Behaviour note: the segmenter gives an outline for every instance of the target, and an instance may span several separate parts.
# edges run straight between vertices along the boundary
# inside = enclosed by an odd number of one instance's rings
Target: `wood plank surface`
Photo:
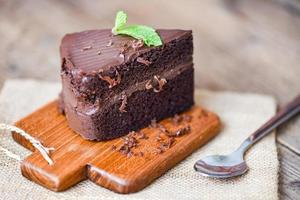
[[[31,133],[33,137],[41,141],[44,146],[56,148],[51,153],[51,158],[55,164],[50,165],[46,162],[39,152],[35,151],[21,163],[21,170],[23,175],[29,179],[45,187],[55,191],[62,191],[87,178],[99,185],[119,193],[129,193],[136,192],[142,189],[208,141],[218,133],[221,127],[220,120],[215,114],[208,112],[197,106],[195,106],[185,113],[187,115],[191,117],[191,121],[183,121],[178,124],[174,124],[171,119],[165,119],[159,123],[169,131],[174,133],[184,127],[190,127],[190,131],[182,136],[174,137],[169,137],[161,132],[160,128],[148,127],[141,130],[145,137],[139,138],[137,133],[134,137],[137,141],[137,146],[133,148],[131,154],[122,154],[120,148],[124,142],[124,138],[118,138],[113,140],[102,142],[96,142],[84,140],[80,135],[71,130],[68,126],[65,116],[59,113],[57,104],[57,100],[43,107],[32,114],[17,122],[16,125],[26,131]],[[18,134],[13,134],[13,138],[27,149],[34,150],[27,140]],[[166,144],[168,147],[161,148],[161,144]],[[168,143],[171,139],[173,143]]]
[[[184,28],[193,30],[195,50],[194,54],[196,73],[195,82],[197,87],[215,90],[231,90],[245,92],[255,92],[272,95],[277,99],[280,105],[290,100],[300,92],[299,78],[300,74],[299,59],[300,51],[300,0],[294,0],[237,0],[192,0],[188,1],[178,0],[158,1],[160,0],[146,1],[121,0],[109,1],[52,0],[39,1],[35,0],[0,0],[0,85],[8,78],[32,78],[55,81],[59,81],[59,68],[60,64],[58,49],[61,38],[65,33],[97,28],[111,28],[116,10],[123,9],[129,13],[129,22],[151,25],[155,27],[172,28]],[[278,154],[281,158],[281,165],[293,165],[300,156],[300,120],[296,119],[286,127],[280,129],[277,138],[279,148],[284,147],[288,151]],[[300,185],[292,187],[280,184],[280,190],[281,198],[300,199],[294,194],[295,187],[300,191]],[[300,175],[294,172],[292,176],[281,176],[285,183],[292,183],[300,180]],[[286,174],[286,167],[281,167],[281,174]]]
[[[292,200],[295,199],[299,199],[300,193],[299,186],[300,188],[300,179],[295,179],[295,177],[300,177],[300,173],[299,169],[300,163],[300,159],[299,154],[296,154],[286,147],[281,145],[278,145],[278,149],[280,157],[281,165],[281,174],[279,175],[279,179],[281,187],[280,188],[280,195],[286,199]]]

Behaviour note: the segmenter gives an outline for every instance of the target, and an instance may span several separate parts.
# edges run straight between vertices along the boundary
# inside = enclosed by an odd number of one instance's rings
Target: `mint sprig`
[[[119,11],[116,16],[115,23],[115,27],[111,30],[114,35],[124,34],[122,35],[128,35],[137,39],[139,39],[143,40],[146,45],[149,46],[158,46],[162,45],[162,42],[160,37],[154,29],[150,27],[142,25],[130,25],[126,26],[127,20],[127,15],[124,11]]]

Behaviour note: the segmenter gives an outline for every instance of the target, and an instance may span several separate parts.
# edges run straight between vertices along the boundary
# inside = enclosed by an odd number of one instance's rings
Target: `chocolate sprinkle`
[[[169,133],[169,132],[164,125],[163,125],[159,123],[157,123],[156,119],[152,119],[154,120],[151,120],[151,125],[150,123],[149,128],[151,128],[160,129],[158,130],[162,133],[166,133],[165,134]]]
[[[141,63],[147,66],[148,66],[153,63],[141,57],[138,57],[137,60],[137,62]]]
[[[160,80],[159,76],[156,76],[155,74],[154,79],[154,81],[155,79],[158,85],[158,89],[154,88],[153,91],[157,93],[161,91],[162,91],[163,86],[167,83],[166,79],[165,78],[161,78]]]
[[[178,124],[182,121],[182,117],[180,115],[176,114],[175,114],[172,119],[171,119],[173,124],[176,125],[180,125]]]
[[[97,53],[97,55],[100,55],[102,52],[99,50]]]
[[[175,140],[172,136],[170,139],[169,137],[167,142],[162,142],[160,143],[160,147],[165,150],[171,148],[172,145],[174,144]]]
[[[106,46],[107,47],[109,47],[113,45],[113,42],[111,38]]]
[[[135,133],[137,134],[136,135],[138,139],[145,139],[145,140],[149,138],[144,132],[139,131]]]
[[[103,76],[100,74],[99,73],[99,78],[107,82],[108,82],[109,86],[109,88],[111,88],[117,85],[121,82],[121,77],[117,70],[116,69],[116,74],[117,78],[115,79],[113,79],[109,76]]]
[[[160,154],[164,153],[164,149],[160,147],[159,147],[157,148],[156,149],[156,154]]]
[[[150,89],[153,88],[151,84],[151,80],[150,80],[146,83],[145,87],[148,91]]]
[[[143,46],[144,44],[143,40],[134,40],[133,42],[132,40],[131,47],[135,50],[137,50]]]
[[[157,123],[156,119],[152,119],[154,120],[151,120],[151,124],[148,126],[151,128],[155,128],[159,130],[154,138],[158,145],[155,149],[155,154],[161,154],[172,147],[176,141],[175,137],[179,137],[188,134],[191,130],[191,129],[190,125],[186,125],[176,130],[171,132],[163,125],[159,123]],[[138,147],[139,140],[142,139],[147,139],[149,138],[144,132],[140,131],[131,131],[128,135],[122,138],[123,142],[118,151],[119,152],[129,158],[133,156],[137,156],[141,157],[144,156],[144,153],[140,151],[139,152],[133,151],[133,149]],[[176,114],[173,118],[172,121],[173,121],[178,124],[182,122],[190,122],[192,118],[192,116],[185,114],[180,115]],[[123,100],[127,98],[125,94],[122,94],[121,99]],[[117,149],[113,144],[112,149],[112,150],[116,150]],[[126,105],[126,103],[123,104]]]
[[[127,155],[131,150],[128,146],[123,144],[123,146],[122,144],[119,150],[119,152],[125,155]]]
[[[84,47],[80,50],[84,51],[92,49],[92,46],[87,46],[85,47]]]
[[[153,88],[153,91],[157,93],[161,91],[162,91],[163,86],[167,83],[167,80],[164,78],[160,78],[160,77],[155,75],[154,78],[154,80],[148,80],[145,85],[145,88],[148,90],[152,88]],[[159,88],[156,88],[157,87]]]
[[[128,112],[125,110],[127,103],[127,98],[126,94],[122,94],[121,97],[122,102],[121,103],[121,107],[120,105],[119,110],[121,113]]]
[[[129,47],[127,43],[122,43],[122,46],[119,50],[120,54],[124,54],[129,50],[130,46]]]
[[[192,116],[187,114],[184,114],[182,115],[183,121],[187,122],[191,122],[192,120]]]
[[[111,148],[112,151],[114,151],[118,148],[114,145],[112,145]]]
[[[122,138],[124,143],[124,145],[128,146],[130,148],[137,147],[138,142],[137,140],[131,133],[135,133],[136,132],[130,132],[130,133],[130,134]]]
[[[167,148],[169,148],[173,145],[176,140],[172,137],[173,138],[169,138],[167,144]]]
[[[178,125],[182,122],[191,122],[192,118],[192,116],[185,114],[180,115],[176,114],[175,114],[171,120],[174,125]]]
[[[125,59],[125,55],[122,53],[120,53],[119,56],[122,60],[122,63]]]
[[[169,137],[179,137],[189,133],[191,131],[191,127],[190,126],[186,126],[184,127],[179,129],[174,132],[168,134]]]
[[[169,132],[164,125],[160,124],[157,124],[157,126],[160,131],[161,132],[166,134],[170,133]]]
[[[123,143],[120,147],[118,151],[124,155],[127,155],[127,157],[131,157],[133,155],[132,152],[132,148],[134,148],[138,146],[138,142],[136,138],[134,137],[135,133],[133,130],[132,132],[131,132],[126,136],[122,138],[123,142]]]

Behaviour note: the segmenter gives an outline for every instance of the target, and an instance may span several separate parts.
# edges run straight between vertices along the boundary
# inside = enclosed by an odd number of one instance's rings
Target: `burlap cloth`
[[[194,171],[193,165],[196,160],[204,156],[212,154],[222,154],[231,152],[253,131],[275,113],[275,104],[274,99],[267,96],[256,95],[252,94],[242,94],[226,92],[213,92],[196,90],[196,101],[206,108],[218,113],[224,125],[224,129],[219,135],[206,145],[201,148],[145,189],[135,194],[123,195],[112,192],[93,183],[88,180],[84,181],[64,192],[55,193],[44,188],[28,180],[21,175],[18,161],[7,156],[3,149],[7,149],[11,152],[18,155],[22,158],[30,153],[12,140],[10,134],[2,132],[0,136],[0,146],[2,149],[0,152],[0,164],[1,168],[0,175],[0,199],[103,199],[107,200],[112,199],[182,199],[253,199],[257,200],[278,199],[278,165],[277,152],[275,144],[275,137],[274,133],[269,135],[248,151],[246,158],[247,163],[250,169],[247,174],[241,177],[229,180],[214,180],[202,177]],[[30,80],[7,80],[4,86],[0,98],[0,122],[12,123],[28,114],[49,101],[57,97],[60,88],[60,84]]]

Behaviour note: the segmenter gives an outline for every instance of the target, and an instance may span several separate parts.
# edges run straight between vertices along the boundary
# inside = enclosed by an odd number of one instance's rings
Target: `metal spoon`
[[[232,153],[228,155],[214,155],[206,157],[200,160],[195,163],[194,168],[196,171],[200,172],[201,175],[214,178],[228,178],[238,176],[244,174],[248,170],[248,166],[244,160],[244,155],[247,150],[255,143],[271,132],[276,128],[300,112],[300,94],[299,96],[279,110],[279,112],[263,125],[243,142],[237,150]]]

